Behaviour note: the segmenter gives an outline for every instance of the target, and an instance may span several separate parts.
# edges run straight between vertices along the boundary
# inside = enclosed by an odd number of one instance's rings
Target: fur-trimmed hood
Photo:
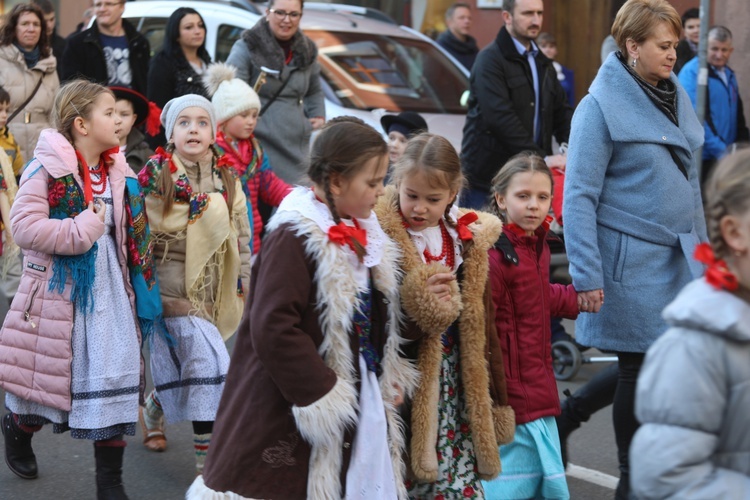
[[[418,351],[418,366],[420,373],[420,384],[413,398],[411,427],[410,460],[412,471],[418,480],[431,483],[437,479],[438,467],[436,448],[438,428],[438,408],[440,369],[442,354],[441,333],[458,319],[461,367],[464,390],[479,474],[482,479],[493,479],[500,471],[500,461],[497,444],[512,441],[515,425],[512,409],[507,404],[502,357],[495,333],[488,333],[488,328],[494,331],[494,321],[487,309],[491,299],[487,289],[489,265],[487,253],[502,232],[502,222],[496,217],[488,213],[476,212],[479,219],[468,227],[473,232],[473,243],[463,251],[463,263],[459,272],[460,284],[454,283],[451,302],[441,302],[425,291],[425,282],[432,275],[439,272],[450,272],[446,266],[434,263],[425,266],[404,226],[398,206],[398,192],[390,186],[374,210],[384,230],[403,251],[402,267],[404,277],[401,288],[401,299],[405,312],[420,331]],[[459,209],[459,216],[470,211]]]
[[[254,65],[258,68],[263,66],[280,71],[285,65],[284,52],[277,42],[265,17],[263,17],[251,28],[242,32],[242,39],[248,45]],[[314,62],[318,53],[316,45],[299,30],[293,35],[291,48],[293,55],[290,65],[305,69]]]

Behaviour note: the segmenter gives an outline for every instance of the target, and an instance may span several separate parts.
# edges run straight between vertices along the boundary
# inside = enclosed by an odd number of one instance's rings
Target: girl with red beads
[[[115,96],[106,87],[79,79],[62,86],[54,101],[53,114],[56,129],[43,129],[32,160],[25,169],[11,213],[13,237],[25,254],[20,286],[0,332],[0,385],[6,392],[5,405],[11,411],[2,418],[6,462],[13,473],[27,480],[38,476],[37,461],[31,444],[33,435],[45,424],[51,424],[55,433],[70,431],[72,437],[95,442],[97,498],[126,498],[121,478],[125,442],[122,436],[135,434],[141,381],[141,335],[147,335],[161,319],[161,305],[151,257],[151,242],[138,181],[118,148],[121,120],[115,112]]]
[[[399,244],[403,253],[401,299],[406,318],[404,336],[415,341],[407,349],[416,360],[420,373],[420,382],[408,410],[411,440],[408,446],[410,477],[407,481],[409,496],[416,499],[449,498],[484,498],[481,480],[495,478],[501,470],[497,445],[512,441],[514,429],[513,411],[507,404],[503,363],[494,328],[490,291],[488,287],[488,251],[501,233],[502,224],[494,215],[457,208],[456,199],[463,182],[458,154],[450,143],[441,136],[424,133],[411,138],[403,155],[394,165],[392,184],[375,209],[385,232]]]

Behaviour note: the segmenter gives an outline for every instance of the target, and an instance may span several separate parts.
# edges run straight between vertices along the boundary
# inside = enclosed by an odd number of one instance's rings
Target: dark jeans
[[[636,384],[639,373],[644,360],[645,353],[634,353],[618,352],[619,366],[619,375],[613,403],[613,422],[616,441],[620,474],[620,479],[615,494],[615,500],[628,500],[630,492],[629,463],[629,448],[634,435],[640,425],[635,416],[635,404]]]
[[[613,403],[615,393],[617,388],[619,376],[618,363],[611,363],[599,371],[584,385],[571,395],[567,405],[569,412],[568,416],[577,424],[588,421],[591,416],[598,411]]]

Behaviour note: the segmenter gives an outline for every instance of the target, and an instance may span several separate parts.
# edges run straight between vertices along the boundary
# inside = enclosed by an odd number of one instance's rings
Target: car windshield
[[[441,52],[428,42],[406,38],[367,34],[306,30],[305,32],[318,46],[322,77],[327,97],[342,107],[365,110],[383,108],[390,111],[406,109],[424,113],[451,113],[462,114],[466,111],[461,105],[462,94],[469,88],[468,77]]]

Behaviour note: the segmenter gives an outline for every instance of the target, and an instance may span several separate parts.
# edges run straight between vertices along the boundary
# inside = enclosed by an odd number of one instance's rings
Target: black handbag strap
[[[275,101],[279,96],[286,86],[290,80],[294,71],[296,71],[296,68],[291,70],[286,80],[283,80],[281,85],[272,97],[262,107],[259,113],[259,117],[263,115],[267,110]]]
[[[41,86],[44,75],[42,74],[37,83],[35,87],[29,97],[7,118],[6,123],[8,123],[20,113],[30,102],[36,94]]]
[[[674,147],[671,145],[666,145],[674,162],[677,166],[686,179],[688,179],[688,173],[686,168],[682,161],[679,157],[675,151]]]

